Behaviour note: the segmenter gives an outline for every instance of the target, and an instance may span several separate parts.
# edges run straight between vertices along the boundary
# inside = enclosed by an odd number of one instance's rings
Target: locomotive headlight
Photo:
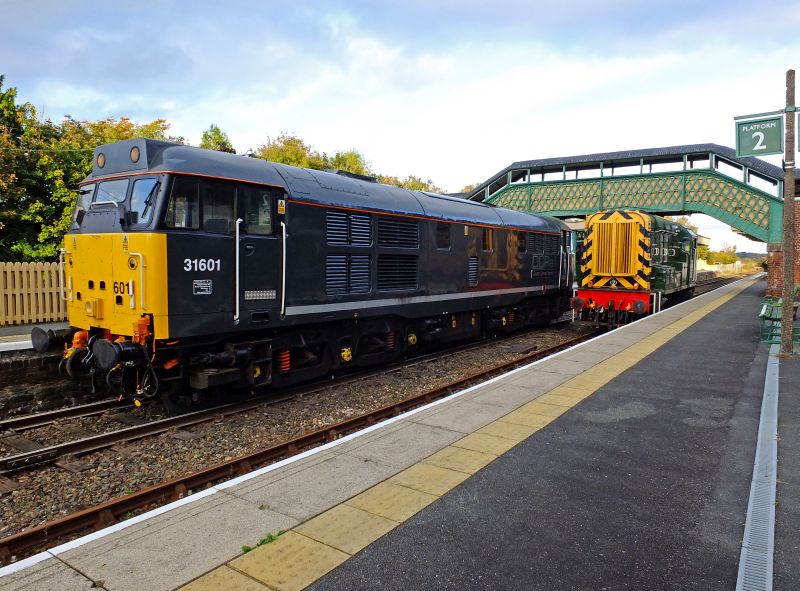
[[[130,158],[133,163],[137,163],[140,157],[140,151],[138,147],[135,146],[131,148],[130,153]]]
[[[99,153],[96,160],[98,168],[103,168],[105,164],[106,159],[104,154],[103,153]]]
[[[99,319],[103,318],[103,311],[102,300],[95,298],[89,298],[85,303],[85,314],[87,317],[91,317]]]

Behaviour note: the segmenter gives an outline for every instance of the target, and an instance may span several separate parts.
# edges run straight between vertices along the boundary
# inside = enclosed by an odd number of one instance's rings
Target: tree
[[[362,175],[372,175],[370,168],[364,156],[355,149],[345,151],[336,153],[330,160],[330,168],[336,170],[341,170]]]
[[[689,216],[684,215],[679,217],[674,216],[670,217],[668,215],[667,219],[671,219],[670,220],[688,228],[696,234],[699,232],[698,227],[690,221]]]
[[[419,177],[411,175],[402,180],[395,176],[379,175],[378,178],[379,182],[390,185],[393,185],[412,190],[423,191],[435,193],[443,193],[446,191],[439,187],[431,180],[423,180]]]
[[[267,143],[259,147],[254,153],[256,157],[275,162],[300,167],[321,170],[328,168],[326,156],[313,149],[298,137],[283,132],[275,139],[268,139]]]
[[[724,243],[720,251],[710,251],[706,260],[711,264],[730,264],[735,263],[738,259],[735,246]]]
[[[20,260],[24,258],[16,245],[36,242],[39,229],[34,221],[26,218],[25,212],[31,204],[31,195],[42,194],[43,180],[37,167],[38,153],[30,151],[49,141],[55,134],[56,130],[52,124],[37,121],[35,108],[29,103],[17,104],[17,90],[13,87],[3,91],[4,76],[0,75],[0,231],[0,246],[5,260]]]
[[[201,149],[202,148],[230,153],[236,153],[227,135],[216,125],[212,123],[208,130],[203,132],[200,144]]]
[[[0,245],[5,260],[21,260],[42,261],[55,259],[71,220],[76,196],[74,190],[79,182],[91,172],[93,149],[102,144],[137,137],[143,137],[183,143],[183,138],[168,135],[169,125],[163,118],[141,125],[127,118],[108,118],[97,121],[80,121],[67,116],[59,123],[39,118],[33,106],[28,103],[17,104],[15,87],[2,92],[4,78],[0,75],[0,225]]]

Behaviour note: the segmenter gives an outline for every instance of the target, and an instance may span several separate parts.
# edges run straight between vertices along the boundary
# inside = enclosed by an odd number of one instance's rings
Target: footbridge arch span
[[[515,162],[470,192],[467,198],[514,209],[563,217],[585,216],[603,209],[630,208],[666,215],[688,213],[703,213],[722,221],[752,239],[773,244],[782,241],[783,191],[783,170],[758,158],[737,158],[733,149],[715,144],[691,145]]]

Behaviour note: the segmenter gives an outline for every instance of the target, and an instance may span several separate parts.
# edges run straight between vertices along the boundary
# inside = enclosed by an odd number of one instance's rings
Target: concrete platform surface
[[[759,343],[754,314],[763,287],[756,285],[672,338],[554,422],[520,444],[310,587],[316,590],[339,589],[735,589],[768,349]],[[640,336],[658,333],[637,329]]]
[[[738,549],[753,457],[753,430],[757,424],[759,388],[763,386],[764,348],[758,345],[753,299],[763,292],[763,283],[732,285],[435,404],[204,492],[198,500],[191,498],[41,555],[38,565],[0,576],[0,589],[56,589],[61,581],[87,582],[106,589],[173,589],[188,582],[191,589],[394,588],[597,588],[596,583],[625,588],[621,583],[667,585],[668,577],[680,587],[699,568],[698,589],[729,582],[732,553]],[[286,530],[278,539],[244,554],[241,547]],[[690,373],[699,364],[710,368],[700,381]],[[785,572],[796,573],[796,560],[787,554]],[[65,578],[61,568],[68,567],[78,578]]]

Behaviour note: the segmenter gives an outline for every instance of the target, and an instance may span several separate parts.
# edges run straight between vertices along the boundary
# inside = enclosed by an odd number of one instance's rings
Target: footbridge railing
[[[514,209],[565,217],[587,215],[603,209],[618,208],[632,208],[658,213],[705,213],[729,225],[753,239],[773,243],[781,242],[783,209],[782,194],[783,173],[781,169],[755,158],[736,158],[734,150],[713,144],[698,145],[522,162],[515,163],[473,191],[468,198]]]

